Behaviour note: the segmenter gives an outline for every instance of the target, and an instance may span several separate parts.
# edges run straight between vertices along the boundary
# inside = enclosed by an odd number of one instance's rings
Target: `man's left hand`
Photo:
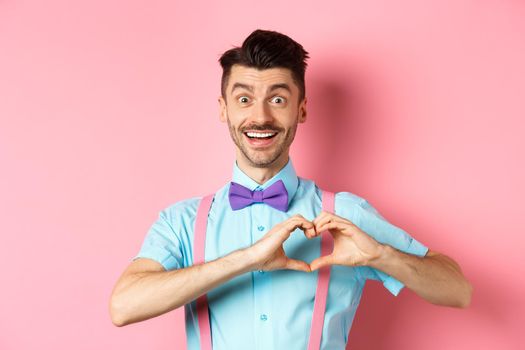
[[[329,255],[323,256],[313,260],[310,264],[311,270],[314,271],[324,266],[331,265],[337,265],[356,266],[369,265],[371,261],[375,260],[381,256],[384,246],[378,242],[350,221],[346,219],[329,212],[324,211],[312,221],[315,228],[315,234],[307,234],[307,238],[313,238],[328,230],[333,237],[334,241],[334,245],[333,252]]]

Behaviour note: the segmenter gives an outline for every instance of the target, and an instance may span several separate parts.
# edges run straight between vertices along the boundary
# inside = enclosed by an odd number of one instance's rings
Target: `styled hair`
[[[257,29],[250,34],[244,41],[241,47],[235,47],[223,53],[219,60],[223,70],[221,82],[221,95],[226,99],[226,89],[231,71],[231,67],[235,64],[241,65],[250,68],[255,68],[259,70],[273,68],[285,68],[290,69],[293,79],[299,88],[299,102],[305,97],[305,72],[307,65],[308,52],[298,43],[289,37],[279,32]]]

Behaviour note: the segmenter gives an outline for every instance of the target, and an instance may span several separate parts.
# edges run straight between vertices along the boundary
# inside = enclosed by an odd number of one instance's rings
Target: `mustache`
[[[267,130],[279,132],[283,130],[283,129],[270,124],[264,124],[262,125],[250,125],[245,127],[241,129],[242,132],[246,132],[248,130],[269,131]]]

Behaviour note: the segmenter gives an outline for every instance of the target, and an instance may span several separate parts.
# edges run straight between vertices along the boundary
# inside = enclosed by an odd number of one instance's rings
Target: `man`
[[[330,272],[322,317],[320,347],[324,349],[344,349],[365,281],[371,279],[382,281],[385,287],[396,296],[404,285],[432,304],[464,308],[469,305],[472,289],[455,260],[427,248],[400,229],[386,221],[365,199],[348,192],[335,193],[335,211],[321,210],[323,193],[313,181],[296,176],[289,152],[298,124],[307,121],[304,76],[308,54],[302,46],[287,36],[273,31],[255,30],[240,47],[227,50],[220,59],[223,73],[220,99],[220,120],[228,125],[236,150],[232,181],[216,192],[205,217],[205,262],[196,261],[196,220],[203,197],[196,197],[177,202],[164,210],[148,232],[140,251],[119,279],[111,296],[110,311],[113,324],[121,326],[155,317],[184,305],[188,349],[199,349],[208,335],[214,349],[296,349],[319,348],[309,342],[309,332],[314,329],[312,314],[315,300],[320,299],[316,287],[321,270]],[[321,236],[333,236],[333,253],[320,256]],[[203,326],[205,316],[197,312],[196,298],[208,297],[205,312],[209,312],[209,326]],[[264,191],[279,192],[280,204],[262,201]]]

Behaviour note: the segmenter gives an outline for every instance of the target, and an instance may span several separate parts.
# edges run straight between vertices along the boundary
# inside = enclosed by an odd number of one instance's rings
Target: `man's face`
[[[275,68],[260,70],[233,64],[225,92],[225,99],[221,96],[219,100],[221,109],[220,118],[222,122],[227,122],[231,136],[237,147],[237,160],[240,156],[253,167],[266,168],[279,163],[283,163],[288,157],[289,148],[295,136],[298,123],[303,123],[306,119],[306,98],[299,102],[299,89],[293,80],[290,70],[285,68]]]

